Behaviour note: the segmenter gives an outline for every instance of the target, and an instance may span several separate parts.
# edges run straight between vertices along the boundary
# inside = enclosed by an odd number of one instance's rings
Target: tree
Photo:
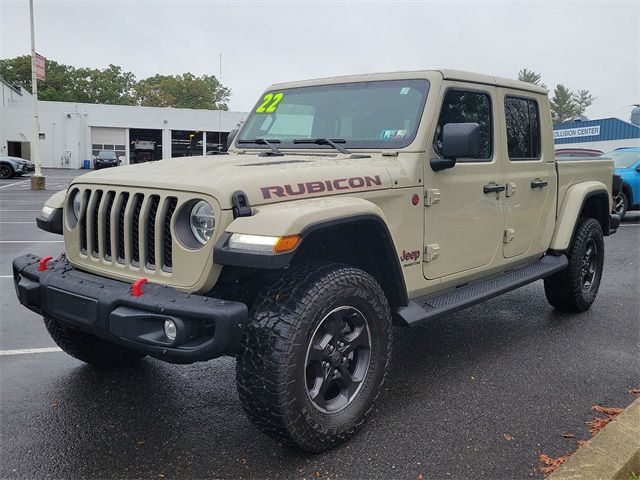
[[[211,75],[196,76],[190,73],[179,75],[159,75],[138,81],[132,72],[125,71],[119,66],[111,65],[103,69],[88,68],[84,67],[78,68],[58,63],[52,60],[46,60],[46,80],[38,82],[39,98],[43,100],[122,105],[169,106],[178,108],[217,109],[228,110],[228,106],[231,90],[221,84],[215,76]],[[0,75],[11,84],[20,85],[31,92],[31,56],[20,56],[12,59],[0,59]]]
[[[575,103],[577,108],[578,116],[582,115],[587,108],[592,105],[597,98],[590,94],[588,90],[579,90],[575,93],[573,93],[572,97]]]
[[[576,93],[559,83],[554,90],[550,103],[553,122],[560,122],[577,117],[582,116],[586,110],[597,98],[590,94],[589,90],[578,90]],[[546,86],[542,81],[542,75],[536,72],[523,67],[518,73],[518,80],[538,85],[548,90]]]
[[[158,75],[139,81],[135,87],[135,92],[137,103],[143,106],[167,106],[181,108],[199,108],[228,110],[228,103],[230,95],[230,89],[221,85],[214,75],[204,75],[198,78],[189,72],[182,75]]]
[[[519,71],[518,76],[518,80],[540,86],[546,90],[547,90],[547,86],[542,82],[542,75],[534,71],[524,68]]]
[[[553,121],[557,123],[576,117],[580,114],[578,105],[576,103],[571,90],[559,83],[554,90],[553,96],[550,100]]]

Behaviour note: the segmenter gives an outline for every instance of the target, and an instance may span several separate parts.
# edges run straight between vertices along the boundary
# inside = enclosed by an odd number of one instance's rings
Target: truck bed
[[[577,183],[594,181],[603,183],[610,192],[612,188],[613,172],[614,165],[612,160],[608,158],[595,157],[574,157],[572,158],[560,158],[556,159],[556,169],[558,176],[558,192],[557,211],[559,212],[564,201],[565,195],[569,188]]]

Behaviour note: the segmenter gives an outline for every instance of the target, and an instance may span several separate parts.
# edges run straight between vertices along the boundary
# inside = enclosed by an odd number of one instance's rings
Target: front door
[[[505,217],[503,247],[503,255],[505,259],[538,254],[544,252],[548,243],[549,226],[555,222],[554,192],[556,191],[556,177],[553,148],[548,148],[546,152],[542,147],[541,132],[543,127],[550,129],[550,125],[544,124],[539,104],[535,97],[528,96],[523,92],[500,89],[499,96],[504,108],[504,118],[500,121],[503,137],[507,139],[501,146],[504,160],[505,196]]]
[[[472,87],[467,83],[445,82],[440,95],[440,113],[434,136],[433,149],[427,156],[425,179],[426,201],[429,205],[425,207],[425,248],[423,267],[424,276],[428,279],[436,279],[461,272],[479,269],[492,263],[498,252],[502,242],[503,208],[503,192],[484,191],[504,184],[501,161],[497,146],[500,133],[496,127],[496,88],[489,86],[479,85]],[[429,165],[429,159],[441,153],[443,126],[448,123],[468,123],[478,123],[480,127],[480,153],[477,158],[460,158],[453,168],[434,172]]]

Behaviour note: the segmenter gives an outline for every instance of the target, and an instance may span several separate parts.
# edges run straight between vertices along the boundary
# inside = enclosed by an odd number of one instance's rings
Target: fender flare
[[[596,181],[589,181],[576,184],[570,187],[565,194],[562,205],[556,219],[556,227],[551,240],[549,249],[562,252],[569,248],[579,219],[583,211],[585,205],[589,198],[596,196],[604,196],[608,199],[606,212],[608,217],[611,207],[611,201],[609,191],[604,183]],[[609,230],[603,228],[605,236],[609,234]]]
[[[389,263],[393,283],[397,286],[400,303],[406,305],[408,301],[406,285],[393,238],[387,226],[385,215],[377,205],[361,198],[339,196],[332,198],[320,198],[254,207],[254,215],[236,218],[226,229],[214,246],[214,262],[221,265],[265,269],[278,269],[290,266],[308,238],[316,233],[339,226],[368,224],[374,228],[385,256],[384,261]],[[276,254],[268,254],[228,249],[228,241],[233,233],[276,236],[282,236],[298,234],[302,237],[299,245],[291,252]]]

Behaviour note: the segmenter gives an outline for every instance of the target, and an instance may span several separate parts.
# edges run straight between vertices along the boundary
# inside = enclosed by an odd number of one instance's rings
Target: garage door
[[[92,154],[95,155],[102,150],[115,151],[118,156],[125,157],[126,130],[121,128],[97,127],[91,127],[91,132]]]

